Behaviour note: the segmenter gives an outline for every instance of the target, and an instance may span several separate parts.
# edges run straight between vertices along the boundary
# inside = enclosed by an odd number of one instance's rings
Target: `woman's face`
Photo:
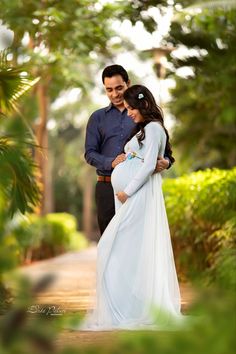
[[[136,123],[139,123],[144,121],[144,119],[139,110],[132,107],[125,101],[124,102],[125,108],[127,109],[127,113],[130,118]]]

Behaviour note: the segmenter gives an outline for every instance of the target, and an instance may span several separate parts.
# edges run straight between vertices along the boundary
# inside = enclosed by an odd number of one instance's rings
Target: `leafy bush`
[[[53,214],[48,214],[44,216],[31,215],[25,219],[20,218],[16,226],[13,222],[11,233],[5,238],[7,242],[17,243],[19,248],[19,254],[21,262],[28,262],[35,260],[47,258],[55,256],[69,250],[86,248],[87,244],[87,241],[82,233],[76,231],[76,220],[74,216],[64,213],[57,213]]]
[[[163,186],[169,223],[176,255],[176,260],[177,266],[189,274],[195,274],[204,269],[209,269],[209,276],[214,276],[216,269],[217,263],[224,258],[225,262],[226,250],[232,250],[235,244],[236,228],[236,168],[229,170],[209,169],[204,171],[200,171],[175,179],[169,179],[165,180]],[[232,252],[227,254],[233,257]]]

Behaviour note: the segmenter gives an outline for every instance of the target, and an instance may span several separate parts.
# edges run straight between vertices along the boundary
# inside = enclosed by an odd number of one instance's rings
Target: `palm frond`
[[[9,136],[2,136],[0,139],[0,164],[1,168],[0,181],[0,187],[4,195],[7,202],[6,208],[12,217],[17,210],[24,214],[27,211],[32,211],[33,209],[38,203],[40,199],[40,188],[36,181],[37,167],[33,160],[31,151],[35,146],[35,144],[29,140],[19,141]]]
[[[0,114],[6,115],[9,112],[17,109],[17,103],[21,96],[24,94],[33,86],[39,81],[39,78],[31,78],[27,72],[25,66],[16,66],[18,67],[11,66],[7,60],[7,55],[5,50],[0,53]]]
[[[22,141],[19,136],[15,137],[9,136],[0,136],[0,164],[1,168],[0,179],[0,189],[3,193],[6,204],[6,209],[12,217],[18,210],[23,214],[27,211],[33,211],[33,208],[39,203],[40,197],[40,189],[37,183],[36,174],[38,170],[32,156],[33,149],[37,147],[35,143],[35,138],[30,129],[27,125],[28,130],[31,134],[33,138]],[[14,109],[18,111],[17,104],[21,96],[27,92],[30,88],[37,83],[40,78],[32,79],[23,66],[12,66],[7,60],[7,50],[0,52],[0,115],[5,115]],[[28,124],[24,121],[26,125]]]

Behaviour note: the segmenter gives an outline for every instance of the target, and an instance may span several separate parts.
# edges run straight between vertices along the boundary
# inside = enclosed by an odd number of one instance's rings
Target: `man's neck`
[[[114,107],[115,107],[121,112],[122,112],[126,109],[125,108],[124,104],[117,106],[114,105]]]

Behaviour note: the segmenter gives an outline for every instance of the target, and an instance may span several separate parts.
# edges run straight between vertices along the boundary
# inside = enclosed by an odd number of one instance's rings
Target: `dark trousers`
[[[115,213],[114,196],[114,194],[112,186],[110,182],[102,182],[98,181],[96,185],[95,194],[95,198],[97,209],[97,213],[98,223],[101,234],[101,236]]]

